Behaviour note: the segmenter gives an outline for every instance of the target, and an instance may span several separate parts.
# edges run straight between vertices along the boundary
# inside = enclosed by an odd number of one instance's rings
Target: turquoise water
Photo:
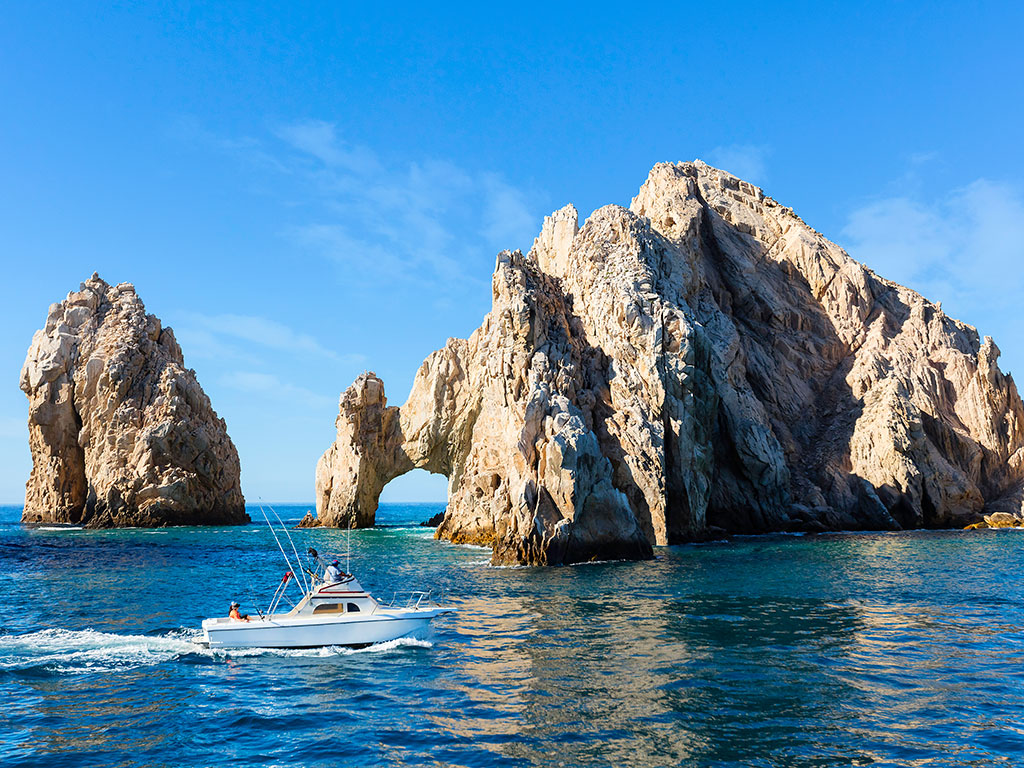
[[[360,650],[209,652],[190,643],[203,616],[224,614],[232,597],[252,611],[254,598],[264,603],[284,570],[272,538],[257,524],[241,528],[92,531],[25,530],[17,523],[18,509],[0,508],[0,761],[3,765],[236,766],[447,765],[474,766],[638,765],[749,766],[908,765],[1024,765],[1024,595],[1019,581],[1024,559],[1024,534],[1012,531],[898,533],[736,539],[728,543],[661,548],[654,562],[595,564],[553,569],[489,567],[487,551],[432,540],[432,530],[411,525],[441,509],[439,505],[388,505],[377,516],[384,526],[351,534],[353,569],[370,592],[386,598],[396,589],[434,588],[459,609],[422,638]],[[297,544],[344,552],[344,531],[296,531]],[[278,507],[288,519],[297,520],[308,506]]]

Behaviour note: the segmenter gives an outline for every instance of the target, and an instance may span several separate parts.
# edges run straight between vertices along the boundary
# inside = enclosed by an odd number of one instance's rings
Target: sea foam
[[[222,660],[262,656],[306,658],[327,658],[369,652],[384,652],[410,648],[432,648],[432,642],[415,638],[402,638],[361,648],[327,647],[304,649],[242,648],[210,649],[193,642],[202,636],[200,630],[183,628],[161,635],[124,635],[93,630],[46,629],[22,635],[0,636],[0,671],[19,671],[37,669],[66,674],[77,674],[130,669],[170,662],[185,656],[204,656],[212,660]]]
[[[0,670],[21,670],[33,668],[43,668],[51,671],[67,673],[83,673],[116,669],[127,669],[161,663],[195,651],[197,646],[179,632],[160,636],[122,635],[91,630],[72,630],[53,628],[22,635],[0,636]]]

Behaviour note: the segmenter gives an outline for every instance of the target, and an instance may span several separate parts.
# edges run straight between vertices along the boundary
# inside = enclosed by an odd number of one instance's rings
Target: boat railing
[[[422,591],[405,590],[401,591],[396,591],[390,602],[385,605],[389,608],[405,608],[414,610],[419,608],[424,604],[433,604],[434,602],[431,597],[432,591]]]

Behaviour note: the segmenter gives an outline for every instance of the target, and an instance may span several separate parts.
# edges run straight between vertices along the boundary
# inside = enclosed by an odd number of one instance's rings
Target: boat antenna
[[[301,569],[302,563],[294,543],[287,528],[276,511],[269,503],[268,506],[285,533],[291,546],[297,562]],[[312,586],[308,584],[304,573],[300,574],[304,591],[309,592]]]
[[[270,521],[268,516],[261,503],[258,502],[258,505],[277,544],[281,553],[285,560],[289,570],[294,573],[295,569],[293,568],[289,559]]]

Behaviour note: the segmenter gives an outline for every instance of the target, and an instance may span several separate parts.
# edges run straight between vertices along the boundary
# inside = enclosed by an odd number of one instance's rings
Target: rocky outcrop
[[[491,544],[495,563],[562,563],[601,557],[647,557],[654,546],[698,539],[712,532],[753,533],[783,530],[886,529],[959,526],[993,512],[1019,513],[1024,499],[1024,410],[1012,379],[998,371],[996,345],[915,292],[877,276],[756,187],[701,162],[657,165],[628,209],[611,205],[595,211],[581,228],[571,205],[548,217],[529,254],[502,252],[493,277],[493,308],[469,340],[452,340],[425,361],[402,408],[387,406],[382,381],[365,374],[343,395],[337,439],[317,468],[317,512],[324,525],[370,524],[380,491],[390,479],[417,466],[449,478],[449,504],[437,535],[449,540]]]
[[[436,528],[443,522],[444,516],[444,511],[436,513],[427,520],[418,523],[422,527],[429,527]]]
[[[982,520],[966,525],[965,530],[974,530],[994,528],[1019,528],[1024,527],[1024,517],[1006,512],[995,512],[991,514],[984,515]]]
[[[239,460],[222,419],[218,418],[192,371],[184,367],[182,353],[171,330],[146,311],[131,284],[109,285],[95,274],[62,302],[51,306],[44,329],[35,334],[21,373],[20,386],[29,398],[29,429],[33,468],[27,485],[23,521],[79,524],[94,527],[113,527],[247,523],[239,476]]]
[[[375,374],[362,374],[341,396],[339,415],[336,420],[337,439],[317,463],[316,475],[317,522],[321,525],[339,527],[363,527],[372,525],[379,495],[384,486],[392,479],[412,469],[413,465],[403,451],[397,408],[387,406],[383,383]],[[304,521],[304,527],[312,527],[312,521]]]

